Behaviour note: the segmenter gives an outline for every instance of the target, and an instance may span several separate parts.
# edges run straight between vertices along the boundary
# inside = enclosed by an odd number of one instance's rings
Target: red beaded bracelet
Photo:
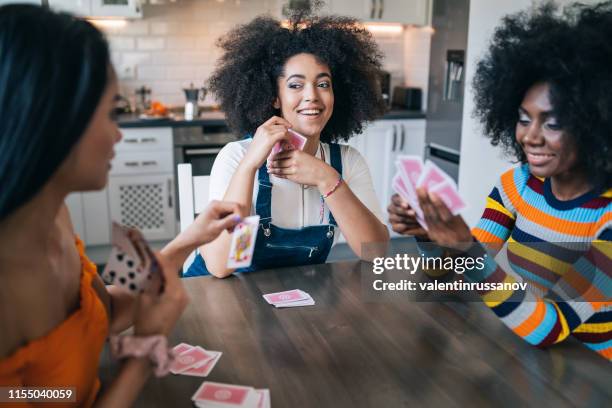
[[[321,196],[322,199],[326,199],[328,197],[333,193],[334,193],[339,186],[342,182],[343,180],[341,175],[336,183],[326,194],[322,195]]]
[[[323,223],[324,209],[324,200],[337,190],[337,189],[341,184],[343,181],[343,179],[341,175],[338,180],[332,188],[326,193],[322,195],[320,195],[321,202],[320,211],[320,223]]]

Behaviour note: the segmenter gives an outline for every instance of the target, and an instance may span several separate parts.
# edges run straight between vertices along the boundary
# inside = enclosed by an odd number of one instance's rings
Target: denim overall
[[[257,235],[252,265],[247,268],[236,269],[236,272],[250,272],[263,269],[325,263],[332,245],[337,224],[330,211],[329,216],[329,224],[309,226],[296,229],[281,228],[272,223],[271,207],[272,187],[265,162],[259,169],[258,174],[259,189],[256,201],[256,214],[260,216],[260,226]],[[183,276],[189,277],[209,274],[202,256],[198,253],[196,258]],[[331,165],[338,173],[342,175],[342,168],[340,148],[339,144],[330,144],[330,157]]]

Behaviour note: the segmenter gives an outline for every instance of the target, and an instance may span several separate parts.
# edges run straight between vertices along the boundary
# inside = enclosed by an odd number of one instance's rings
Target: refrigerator
[[[433,161],[457,181],[459,172],[463,102],[465,82],[465,65],[467,49],[467,41],[470,0],[433,0],[432,15],[432,23],[433,31],[431,42],[426,129],[425,148],[425,158]]]

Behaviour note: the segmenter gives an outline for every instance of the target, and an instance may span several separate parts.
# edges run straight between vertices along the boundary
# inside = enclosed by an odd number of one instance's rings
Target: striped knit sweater
[[[528,291],[481,293],[483,300],[510,329],[530,343],[542,347],[560,342],[571,335],[608,360],[612,360],[612,189],[600,194],[591,192],[569,201],[559,201],[552,195],[550,180],[538,178],[530,174],[527,164],[505,172],[489,196],[484,214],[472,233],[479,242],[497,244],[507,243],[507,260],[512,269],[500,267],[492,257],[487,257],[484,270],[473,270],[466,273],[467,279],[477,282],[527,282]]]

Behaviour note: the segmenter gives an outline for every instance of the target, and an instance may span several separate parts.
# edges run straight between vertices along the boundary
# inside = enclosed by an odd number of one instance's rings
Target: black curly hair
[[[475,115],[483,125],[485,133],[494,145],[501,145],[521,162],[526,162],[525,154],[515,138],[515,130],[518,117],[518,109],[527,90],[536,83],[544,82],[549,84],[551,102],[559,123],[575,142],[580,162],[597,187],[611,188],[612,181],[612,1],[606,1],[595,5],[588,6],[577,3],[565,7],[560,14],[556,3],[548,2],[532,10],[506,16],[501,26],[496,29],[487,53],[478,63],[473,83],[475,94]]]
[[[385,107],[380,90],[379,82],[382,56],[370,33],[354,19],[337,16],[315,17],[308,8],[292,10],[288,26],[284,26],[280,21],[267,16],[259,16],[249,23],[236,28],[218,40],[218,45],[225,51],[209,81],[209,88],[217,97],[232,129],[239,134],[253,134],[259,125],[280,112],[272,106],[278,95],[277,79],[282,73],[284,64],[290,57],[302,53],[312,54],[322,63],[328,66],[332,74],[335,102],[332,115],[322,132],[321,137],[322,142],[333,142],[339,140],[348,140],[351,136],[362,132],[364,122],[374,120],[384,113]]]

